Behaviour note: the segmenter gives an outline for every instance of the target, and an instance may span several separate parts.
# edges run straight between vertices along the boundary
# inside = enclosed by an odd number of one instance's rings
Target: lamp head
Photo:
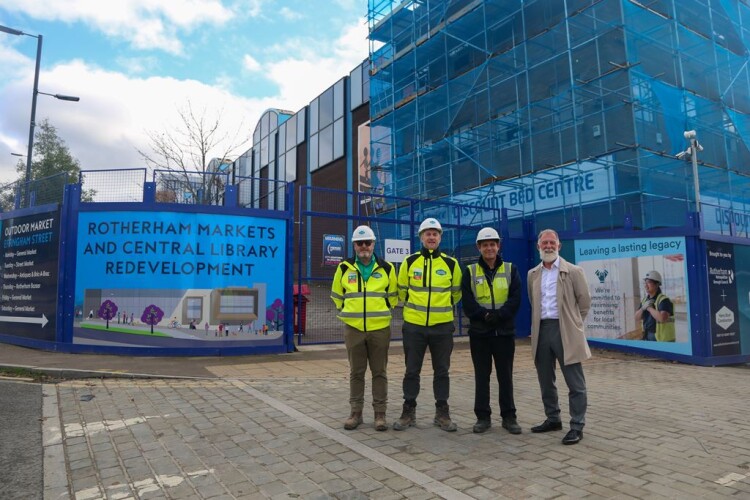
[[[695,139],[697,135],[695,130],[687,130],[689,131],[685,131],[683,135],[684,135],[685,139],[690,140],[691,140]]]

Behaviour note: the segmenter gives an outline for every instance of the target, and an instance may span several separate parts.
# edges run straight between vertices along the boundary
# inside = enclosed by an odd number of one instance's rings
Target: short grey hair
[[[539,232],[538,235],[537,241],[541,240],[543,234],[548,233],[553,233],[558,241],[560,241],[559,235],[558,234],[554,229],[548,228],[549,229],[544,229]]]

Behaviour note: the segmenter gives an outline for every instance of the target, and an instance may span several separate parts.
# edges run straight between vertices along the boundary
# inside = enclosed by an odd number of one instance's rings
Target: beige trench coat
[[[557,301],[561,335],[564,353],[564,365],[579,363],[590,358],[591,354],[584,332],[584,321],[591,305],[591,300],[587,282],[582,268],[568,262],[560,256],[560,266],[557,284]],[[535,360],[541,317],[541,287],[542,263],[528,271],[527,281],[528,295],[532,308],[531,335],[532,356]]]

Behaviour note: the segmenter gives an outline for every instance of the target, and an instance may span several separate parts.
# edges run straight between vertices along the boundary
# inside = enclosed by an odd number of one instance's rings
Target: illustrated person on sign
[[[355,430],[363,421],[363,413],[366,371],[369,363],[371,375],[374,426],[377,431],[387,431],[386,413],[388,396],[387,365],[391,333],[391,310],[398,304],[398,288],[395,270],[393,265],[376,256],[374,251],[375,235],[369,226],[359,226],[353,231],[352,242],[355,256],[341,262],[338,266],[332,283],[331,296],[338,312],[337,316],[344,324],[344,338],[350,367],[349,380],[350,391],[349,398],[351,413],[344,423],[344,429]]]
[[[512,434],[522,434],[522,429],[517,421],[513,392],[513,365],[515,349],[515,318],[521,303],[521,278],[517,267],[503,260],[500,254],[502,246],[501,238],[495,229],[488,227],[480,230],[477,235],[476,243],[480,256],[477,261],[464,269],[461,283],[463,311],[470,320],[469,329],[470,350],[475,374],[475,389],[474,410],[477,420],[473,428],[473,433],[485,433],[491,426],[490,383],[493,361],[499,386],[499,402],[503,428]]]
[[[592,356],[586,338],[583,325],[591,304],[591,298],[583,269],[568,262],[558,255],[562,245],[556,232],[550,228],[539,232],[537,245],[542,262],[527,273],[527,290],[532,309],[531,332],[531,347],[539,381],[546,418],[544,422],[530,429],[535,433],[562,430],[555,371],[558,362],[569,391],[570,429],[561,442],[567,445],[577,444],[582,439],[587,405],[587,394],[582,362]]]
[[[652,270],[647,273],[644,279],[644,285],[646,294],[635,314],[636,321],[642,321],[642,340],[666,342],[675,342],[674,306],[671,301],[661,290],[662,277],[659,272]]]
[[[419,226],[419,235],[422,245],[421,251],[410,256],[401,264],[398,275],[399,298],[404,304],[402,333],[406,367],[403,382],[403,393],[404,403],[401,417],[393,424],[394,430],[403,430],[416,424],[416,402],[420,389],[420,374],[427,348],[430,352],[433,370],[433,389],[436,411],[433,423],[448,432],[456,431],[457,427],[450,417],[448,401],[450,388],[449,369],[453,347],[454,319],[454,307],[461,298],[461,269],[455,259],[440,251],[439,247],[443,232],[441,224],[435,218],[427,218]]]

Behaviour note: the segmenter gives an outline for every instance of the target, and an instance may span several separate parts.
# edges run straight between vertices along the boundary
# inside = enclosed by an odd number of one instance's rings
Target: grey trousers
[[[586,385],[583,370],[581,363],[565,365],[563,348],[558,320],[541,320],[535,362],[546,417],[551,422],[561,422],[555,370],[557,361],[560,365],[561,371],[569,390],[570,429],[582,430],[585,424],[585,415],[587,407],[587,400]]]
[[[352,411],[362,411],[364,405],[365,379],[366,371],[369,363],[372,380],[372,392],[373,408],[375,412],[385,412],[387,407],[388,392],[387,369],[388,354],[391,335],[390,327],[378,330],[363,332],[345,324],[344,336],[350,367],[350,406]]]

